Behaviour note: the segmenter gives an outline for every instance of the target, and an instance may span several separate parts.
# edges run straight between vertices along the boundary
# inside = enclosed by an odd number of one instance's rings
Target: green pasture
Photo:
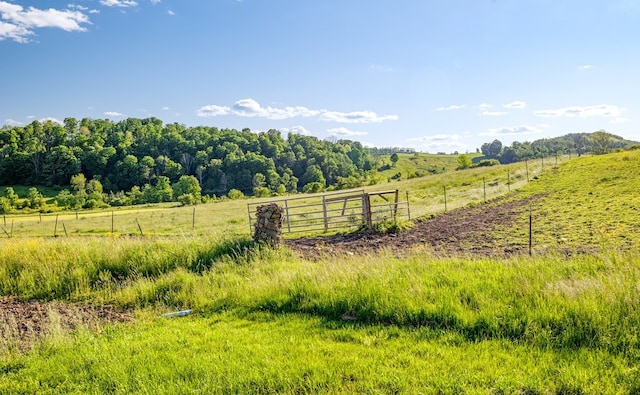
[[[506,194],[507,201],[537,196],[530,209],[534,220],[534,254],[501,258],[438,256],[427,246],[418,246],[400,257],[389,251],[308,260],[287,249],[255,245],[248,235],[246,200],[196,205],[196,229],[192,230],[193,207],[153,207],[115,211],[114,220],[134,222],[130,230],[79,237],[6,237],[0,240],[0,295],[81,304],[114,305],[132,312],[134,322],[61,332],[54,316],[43,338],[26,351],[20,349],[9,323],[0,323],[0,393],[268,393],[611,394],[640,392],[640,204],[636,190],[640,180],[640,150],[607,155],[553,159],[527,164],[531,181],[527,183],[524,164],[481,168],[392,182],[409,193],[412,211],[419,215],[439,214],[445,210],[438,196],[445,182],[453,197],[446,205],[480,204],[484,199],[483,177],[489,198]],[[521,242],[528,226],[529,210],[525,208],[516,224],[494,232],[499,243]],[[110,228],[111,212],[96,212],[63,217],[69,231],[73,222],[105,220]],[[179,318],[162,318],[163,313],[191,308],[192,314]],[[372,186],[370,190],[389,189],[390,184]],[[139,236],[136,218],[146,234]],[[506,185],[507,169],[514,180]],[[143,214],[154,219],[143,223]]]
[[[222,200],[194,206],[181,207],[174,203],[132,206],[101,210],[62,211],[51,213],[11,214],[0,217],[0,237],[65,237],[98,235],[121,236],[166,236],[228,234],[250,234],[249,216],[254,214],[247,209],[247,202],[254,206],[263,202],[293,198],[296,205],[317,204],[320,195],[295,195],[258,199]],[[408,200],[411,218],[445,212],[445,187],[446,191],[446,209],[450,210],[473,203],[480,203],[520,188],[527,184],[527,172],[531,181],[546,168],[549,172],[555,164],[569,161],[569,156],[497,166],[469,169],[388,182],[364,187],[366,191],[373,192],[399,189],[402,203]],[[412,160],[415,156],[404,154],[398,164]],[[435,166],[431,157],[420,166]],[[455,156],[443,155],[449,160]],[[320,219],[321,215],[315,214]]]

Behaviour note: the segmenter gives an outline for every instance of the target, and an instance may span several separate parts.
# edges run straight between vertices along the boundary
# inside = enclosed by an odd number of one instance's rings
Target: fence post
[[[111,232],[113,235],[114,231],[114,212],[112,209],[111,216]],[[77,215],[77,212],[76,213]]]
[[[508,174],[508,179],[507,183],[508,187],[508,191],[510,191],[510,172],[511,171],[507,170]]]
[[[144,238],[144,235],[140,224],[137,218],[135,219],[139,230],[142,237],[143,236]]]
[[[326,201],[326,197],[324,195],[322,196],[323,212],[324,221],[325,233],[328,229],[328,217]]]
[[[250,232],[251,234],[253,230],[252,227],[252,219],[250,206],[252,205],[249,202],[247,205],[247,210],[249,222]]]
[[[445,210],[443,211],[447,212],[447,202],[446,187],[446,183],[444,186],[444,202]]]
[[[542,166],[542,170],[544,170],[544,156],[542,156],[541,161]]]
[[[291,232],[289,217],[288,200],[286,198],[284,202],[285,204],[285,212],[287,224],[287,228],[289,233]]]
[[[529,255],[532,256],[532,209],[530,204],[529,217]]]
[[[65,224],[64,225],[64,221],[61,221],[61,225],[62,224],[65,236],[66,237],[68,237],[68,235]]]
[[[58,218],[58,214],[56,214],[54,229],[54,237],[56,237],[57,230]]]
[[[365,200],[366,214],[366,218],[367,226],[369,230],[373,229],[372,213],[371,210],[370,195],[367,193],[364,194]]]
[[[410,222],[411,218],[410,212],[409,197],[409,193],[410,192],[406,191],[406,195],[407,213],[408,219]]]
[[[486,202],[486,184],[485,177],[483,177],[483,190],[484,202]]]
[[[196,208],[195,204],[193,208],[192,219],[192,230],[195,230],[195,216],[196,212]]]
[[[399,196],[399,191],[397,188],[395,191],[395,196],[394,207],[393,218],[395,222],[397,219],[398,206]]]
[[[529,182],[529,178],[528,165],[528,160],[525,160],[526,174],[526,178],[528,183]]]

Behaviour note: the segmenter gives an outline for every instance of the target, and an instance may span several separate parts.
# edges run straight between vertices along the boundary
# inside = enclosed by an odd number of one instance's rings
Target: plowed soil
[[[83,327],[94,330],[98,330],[106,324],[130,321],[130,314],[119,311],[112,306],[75,305],[61,302],[23,301],[13,297],[0,297],[0,347],[17,347],[23,350],[28,349],[35,341],[57,333],[67,333],[79,327]]]
[[[384,249],[397,254],[401,254],[417,247],[427,248],[435,254],[445,256],[501,256],[525,253],[528,249],[528,242],[524,240],[508,243],[503,240],[497,240],[492,233],[499,228],[504,229],[511,227],[516,219],[521,218],[531,203],[541,196],[534,196],[519,200],[509,200],[501,198],[476,206],[457,209],[434,217],[417,219],[413,228],[402,232],[382,234],[374,232],[358,232],[349,234],[287,240],[285,244],[306,259],[318,259],[323,256],[345,254],[349,255],[373,253]]]

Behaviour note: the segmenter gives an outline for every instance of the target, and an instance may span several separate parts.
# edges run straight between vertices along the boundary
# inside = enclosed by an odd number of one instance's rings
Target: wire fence
[[[534,160],[502,167],[498,172],[488,173],[478,171],[477,177],[471,173],[466,173],[469,177],[461,177],[464,173],[448,173],[409,180],[398,184],[405,187],[398,190],[367,191],[360,189],[317,195],[306,195],[280,199],[252,199],[248,204],[242,200],[226,200],[222,205],[217,202],[192,206],[178,207],[174,204],[166,204],[117,208],[99,211],[62,211],[54,213],[8,214],[0,217],[0,237],[57,237],[122,235],[141,236],[166,235],[194,235],[221,233],[245,233],[249,215],[249,226],[252,231],[253,212],[258,205],[273,202],[281,202],[288,211],[284,230],[291,233],[311,231],[325,232],[331,230],[357,228],[385,220],[408,219],[444,212],[473,203],[480,203],[508,193],[523,186],[541,173],[570,158],[568,155]]]

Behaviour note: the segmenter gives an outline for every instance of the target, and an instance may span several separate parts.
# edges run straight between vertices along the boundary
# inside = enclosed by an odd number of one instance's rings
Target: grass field
[[[232,234],[243,235],[250,233],[247,203],[266,202],[278,198],[227,200],[193,206],[179,207],[174,203],[120,207],[112,209],[71,211],[42,214],[13,214],[0,217],[1,237],[62,237],[107,235],[112,236],[168,236]],[[398,163],[398,168],[425,171],[432,166],[447,166],[448,172],[434,175],[396,180],[363,188],[371,192],[398,189],[403,202],[408,197],[412,217],[442,213],[445,209],[445,190],[448,210],[465,206],[471,203],[479,203],[527,185],[527,172],[531,180],[543,171],[543,160],[499,166],[455,171],[456,156],[450,155],[435,155],[419,154],[417,162],[414,155],[402,154]],[[555,164],[557,158],[545,158],[547,171]],[[558,162],[568,161],[568,157],[559,157]]]
[[[535,393],[591,394],[640,392],[640,231],[640,204],[635,190],[640,180],[640,150],[601,156],[575,158],[535,172],[536,164],[528,163],[532,182],[519,179],[522,184],[508,199],[541,196],[531,208],[535,221],[536,255],[500,258],[435,256],[427,246],[399,257],[389,252],[306,261],[284,248],[272,249],[252,244],[242,223],[231,223],[228,231],[223,219],[213,219],[220,230],[147,237],[6,238],[0,244],[0,294],[28,299],[55,300],[78,304],[112,304],[133,311],[134,322],[66,332],[53,330],[27,352],[17,348],[7,329],[0,344],[0,393]],[[479,203],[477,180],[483,178],[501,188],[505,166],[400,181],[422,212],[428,215],[439,203],[421,204],[431,192],[433,200],[444,181],[455,190],[475,191],[468,203]],[[231,212],[230,219],[242,218],[246,202],[233,201],[205,206]],[[498,230],[495,236],[504,241],[521,233],[519,228]],[[190,316],[167,319],[161,313],[191,308]],[[511,174],[522,174],[521,164],[509,168]],[[176,209],[155,209],[166,217]]]

